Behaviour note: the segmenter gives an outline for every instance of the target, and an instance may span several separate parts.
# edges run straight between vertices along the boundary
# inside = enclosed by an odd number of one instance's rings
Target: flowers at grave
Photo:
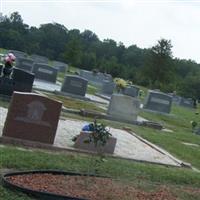
[[[96,118],[92,123],[85,125],[82,129],[82,131],[87,133],[88,132],[89,132],[89,136],[87,140],[84,141],[84,143],[94,143],[95,146],[103,146],[107,143],[108,139],[113,135],[110,132],[110,131],[105,125],[101,123],[97,123]],[[73,143],[74,141],[75,143],[79,135],[77,135],[72,138]]]
[[[115,78],[114,81],[116,84],[117,91],[120,92],[120,91],[125,89],[128,84],[127,81],[123,80],[125,79],[119,78]]]

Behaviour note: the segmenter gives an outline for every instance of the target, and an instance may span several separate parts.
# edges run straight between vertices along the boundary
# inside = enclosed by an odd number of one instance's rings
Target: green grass
[[[199,170],[200,168],[200,148],[198,147],[184,145],[183,142],[191,143],[200,145],[200,136],[193,134],[190,121],[196,121],[200,124],[200,115],[195,115],[196,111],[200,112],[200,109],[195,110],[173,105],[171,113],[169,115],[165,115],[148,112],[141,112],[140,115],[145,118],[154,121],[162,123],[167,128],[173,130],[173,132],[166,132],[150,128],[137,126],[133,125],[105,120],[98,120],[98,121],[115,128],[129,127],[136,133],[151,142],[163,148],[179,159],[190,163]],[[184,187],[196,188],[200,187],[200,174],[190,169],[167,167],[118,159],[110,158],[106,158],[107,161],[99,165],[97,174],[109,176],[122,182],[124,181],[146,190],[152,187],[155,188],[160,185],[165,185],[170,186],[172,191],[174,191],[179,198],[187,200],[194,199],[200,199],[199,195],[186,192],[184,192]],[[8,147],[0,148],[0,169],[8,168],[9,169],[23,170],[44,169],[57,169],[81,172],[88,172],[91,160],[91,156],[82,155],[74,153],[72,154],[50,152],[35,150],[33,152],[27,151],[21,151],[13,147]],[[93,103],[47,93],[50,98],[62,101],[64,106],[68,108],[80,109],[84,108],[85,109],[103,112],[106,112]],[[20,193],[12,192],[4,188],[0,184],[0,199],[10,200],[31,200],[31,198]],[[65,114],[63,115],[66,117],[89,121],[93,121],[93,119],[71,114]],[[0,106],[7,108],[9,104],[8,102],[0,100]],[[94,94],[96,92],[96,88],[89,86],[88,90],[90,94]]]
[[[108,176],[114,179],[131,184],[142,189],[146,191],[147,190],[158,187],[160,185],[164,185],[169,186],[174,188],[187,187],[197,188],[200,187],[200,173],[193,172],[192,170],[180,168],[168,168],[168,167],[150,164],[140,163],[119,159],[109,158],[107,157],[105,162],[99,164],[98,168],[98,174],[101,175]],[[32,151],[25,151],[19,150],[14,147],[10,147],[6,146],[0,148],[0,164],[1,168],[5,168],[21,170],[52,169],[86,173],[94,169],[91,165],[91,156],[81,155],[75,154],[57,153],[47,152],[36,150]],[[8,200],[14,199],[25,200],[29,200],[30,198],[20,193],[12,192],[10,190],[4,189],[0,184],[0,195],[1,199]]]
[[[65,73],[61,72],[59,72],[58,75],[57,80],[63,83],[65,77]]]
[[[95,103],[81,100],[75,99],[68,97],[61,96],[59,95],[55,95],[48,93],[45,94],[49,95],[47,96],[53,99],[61,101],[66,108],[77,109],[82,109],[91,110],[99,112],[105,112],[105,110],[97,106],[96,105]]]
[[[88,83],[87,92],[89,94],[96,95],[94,94],[98,92],[98,88],[96,88],[96,87],[89,84]]]

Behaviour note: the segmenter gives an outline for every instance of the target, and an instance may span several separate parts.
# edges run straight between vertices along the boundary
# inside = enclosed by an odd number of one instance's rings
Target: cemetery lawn
[[[58,169],[68,171],[73,171],[86,173],[89,172],[93,173],[95,168],[97,173],[98,174],[108,176],[120,181],[122,183],[132,185],[136,188],[144,192],[154,191],[163,188],[173,194],[179,200],[185,200],[200,199],[200,172],[191,169],[183,168],[169,167],[125,160],[107,157],[105,161],[100,163],[97,167],[92,167],[94,162],[94,157],[82,154],[54,152],[37,150],[30,151],[10,146],[4,146],[0,145],[0,175],[7,170],[24,170],[47,169]],[[193,134],[191,130],[191,125],[190,121],[195,121],[200,122],[200,115],[194,114],[200,111],[200,109],[194,110],[173,105],[171,115],[164,115],[147,112],[140,113],[141,116],[152,121],[160,122],[168,129],[172,130],[174,132],[166,132],[149,128],[141,127],[123,123],[109,121],[107,120],[97,120],[115,128],[129,127],[134,132],[151,142],[163,148],[179,159],[192,164],[192,166],[200,171],[200,136]],[[20,193],[12,192],[6,189],[0,184],[0,199],[5,200],[30,200],[33,199]],[[81,101],[59,96],[58,99],[64,102],[67,107],[78,109],[85,108],[91,108],[92,103]],[[72,114],[65,114],[65,117],[80,119],[87,121],[93,121],[93,118],[87,118]],[[184,144],[182,142],[195,144],[199,146],[189,146]],[[0,105],[4,105],[3,104],[0,100]],[[54,96],[51,98],[57,98]]]
[[[2,173],[9,169],[18,171],[20,170],[53,169],[68,171],[82,172],[85,173],[89,172],[93,173],[95,168],[98,175],[105,175],[119,181],[123,184],[128,184],[141,191],[148,192],[156,191],[162,188],[166,189],[179,199],[198,199],[200,194],[200,174],[189,169],[171,167],[167,167],[158,165],[147,164],[125,160],[110,158],[108,156],[104,162],[100,162],[96,167],[92,167],[95,161],[93,160],[99,158],[86,155],[74,153],[60,153],[37,150],[30,151],[30,149],[26,149],[7,146],[0,146],[0,173]],[[12,192],[0,185],[0,199],[5,200],[31,200],[31,198],[20,193]]]
[[[61,101],[66,108],[76,109],[80,110],[81,109],[91,110],[99,112],[105,113],[105,110],[95,105],[95,103],[87,101],[80,100],[71,98],[70,97],[66,97],[58,95],[54,95],[49,93],[45,93],[48,97],[53,99],[56,100]]]

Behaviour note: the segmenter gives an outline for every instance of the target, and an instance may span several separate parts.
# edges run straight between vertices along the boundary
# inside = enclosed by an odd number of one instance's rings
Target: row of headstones
[[[13,50],[9,50],[8,53],[12,53],[16,56],[17,60],[19,58],[18,62],[19,61],[20,63],[20,57],[22,60],[22,58],[26,59],[23,61],[23,60],[21,61],[26,63],[25,64],[27,63],[29,65],[33,63],[31,62],[40,63],[47,64],[48,66],[49,60],[47,57],[35,54],[33,54],[29,56],[28,55],[27,53],[21,51]],[[67,69],[68,64],[67,66],[67,64],[59,61],[53,61],[52,64],[59,72],[65,72]],[[29,68],[28,66],[27,68]]]
[[[112,94],[107,113],[113,117],[114,118],[116,118],[120,120],[130,121],[137,120],[137,117],[140,110],[141,104],[139,99],[131,96],[120,94]],[[143,109],[159,113],[163,113],[166,114],[170,113],[173,100],[172,96],[161,92],[150,90],[149,90],[144,104]],[[190,107],[193,107],[187,103],[180,103],[179,105],[192,108]],[[183,97],[181,102],[185,102]]]
[[[48,66],[48,58],[42,56],[36,55],[31,55],[29,59],[26,53],[13,50],[9,50],[9,52],[13,52],[16,56],[16,67],[35,74],[35,78],[40,79],[46,81],[55,83],[56,81],[58,72],[64,72],[67,70],[68,66],[67,64],[57,61],[53,61],[52,65],[54,66],[52,68],[49,64]]]
[[[14,92],[8,112],[6,120],[3,131],[3,136],[16,138],[45,143],[52,144],[54,143],[57,127],[61,110],[62,103],[37,94],[30,93],[26,93]],[[139,111],[140,102],[139,99],[129,96],[121,94],[113,94],[111,99],[107,113],[109,115],[116,119],[123,120],[131,122],[137,120],[137,115]],[[156,101],[154,96],[154,102],[159,103]]]
[[[74,94],[82,96],[85,96],[87,90],[88,82],[89,82],[88,79],[83,78],[79,76],[73,75],[67,75],[63,83],[61,90],[63,92]],[[102,84],[100,91],[101,94],[111,96],[113,93],[116,87],[116,84],[113,82],[104,81]],[[137,97],[139,93],[140,88],[133,85],[125,88],[122,92],[123,94],[134,97]]]
[[[147,96],[144,104],[146,109],[154,110],[160,112],[166,113],[170,113],[172,103],[175,103],[181,106],[193,108],[193,102],[191,99],[187,99],[182,97],[179,97],[179,102],[175,101],[175,98],[172,96],[161,92],[155,91],[149,91],[148,96]],[[85,79],[78,76],[66,76],[63,85],[61,89],[62,92],[70,93],[82,96],[85,96],[87,89],[88,80]],[[107,95],[112,95],[116,86],[114,82],[112,82],[104,81],[101,89],[100,93]],[[125,88],[122,92],[122,94],[133,97],[138,97],[140,89],[139,87],[132,85],[130,85]]]
[[[98,87],[98,86],[102,86],[102,85],[105,81],[109,82],[113,82],[112,76],[111,75],[106,73],[96,72],[84,70],[80,70],[80,76],[88,80],[89,83],[94,85]]]
[[[6,120],[3,131],[3,137],[9,137],[26,140],[40,142],[44,143],[53,144],[54,142],[60,114],[62,105],[62,103],[48,98],[37,94],[30,93],[26,93],[14,92],[8,112]],[[123,120],[131,122],[137,120],[137,115],[139,111],[139,107],[140,103],[139,99],[129,96],[121,94],[113,94],[111,99],[107,113],[109,115],[116,119]],[[153,103],[159,103],[155,96],[153,98]]]
[[[6,120],[3,131],[3,136],[16,138],[45,143],[52,144],[54,143],[57,128],[62,105],[62,102],[55,101],[46,97],[31,93],[26,93],[14,92],[8,112]],[[107,114],[116,119],[126,121],[132,122],[137,120],[137,116],[140,109],[140,103],[139,99],[129,96],[121,94],[113,94],[108,109]],[[145,106],[146,109],[155,110],[159,112],[168,112],[171,105],[172,100],[171,96],[154,91],[149,91],[148,101]]]

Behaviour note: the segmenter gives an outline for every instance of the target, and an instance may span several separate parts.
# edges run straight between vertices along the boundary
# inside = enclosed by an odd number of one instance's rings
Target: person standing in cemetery
[[[13,67],[16,57],[15,58],[14,54],[10,53],[5,57],[5,64],[3,70],[3,76],[6,77],[10,77],[11,72],[12,74]]]

